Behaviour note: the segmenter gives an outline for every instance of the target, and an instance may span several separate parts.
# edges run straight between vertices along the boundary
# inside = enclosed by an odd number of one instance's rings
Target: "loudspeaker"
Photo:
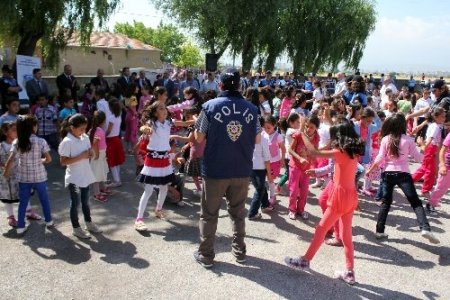
[[[213,72],[217,71],[217,68],[219,56],[216,54],[207,53],[206,56],[206,64],[205,62],[206,67],[206,71]]]

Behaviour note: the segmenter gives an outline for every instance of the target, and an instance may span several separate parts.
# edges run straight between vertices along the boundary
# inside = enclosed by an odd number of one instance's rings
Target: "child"
[[[47,173],[43,164],[51,163],[51,157],[49,153],[50,149],[46,141],[36,136],[38,123],[36,118],[31,116],[27,116],[17,119],[17,138],[12,144],[10,156],[6,164],[4,175],[7,179],[11,177],[16,157],[18,161],[18,167],[17,171],[19,186],[19,197],[20,201],[19,205],[17,229],[17,233],[21,235],[29,228],[25,221],[26,212],[29,202],[32,188],[37,191],[44,215],[47,228],[52,228],[54,225],[52,218],[50,206],[47,191]]]
[[[382,193],[382,203],[380,207],[376,229],[376,238],[381,239],[388,236],[385,232],[385,225],[387,218],[393,199],[393,190],[396,185],[400,187],[414,211],[421,230],[421,235],[432,243],[436,244],[440,241],[433,235],[421,202],[417,194],[409,168],[409,162],[408,157],[411,156],[417,161],[421,160],[422,156],[417,150],[414,140],[406,135],[407,127],[406,120],[403,114],[395,114],[391,117],[386,119],[381,130],[382,139],[380,147],[380,151],[371,167],[366,171],[366,176],[369,176],[373,169],[377,168],[381,163],[385,163],[385,169],[382,174],[382,180],[380,184]]]
[[[3,177],[3,171],[0,177],[0,201],[4,203],[7,214],[8,224],[12,227],[17,227],[17,221],[13,212],[13,203],[19,203],[18,172],[18,161],[15,160],[13,168],[13,175],[9,178]],[[0,129],[0,165],[3,170],[10,154],[13,141],[17,138],[16,122],[4,122]],[[31,210],[31,205],[28,204],[26,215],[27,219],[40,220],[41,216]]]
[[[107,187],[114,188],[119,187],[123,184],[121,182],[120,169],[121,165],[125,163],[125,155],[122,142],[120,135],[122,119],[121,116],[122,110],[122,106],[118,99],[111,99],[109,103],[109,109],[107,115],[106,113],[108,123],[106,132],[105,133],[107,137],[106,140],[107,145],[106,152],[107,159],[108,165],[110,169],[112,177],[112,183]]]
[[[95,87],[92,83],[88,83],[85,87],[85,92],[82,98],[83,100],[82,107],[81,105],[80,113],[86,117],[89,122],[92,118],[93,113],[95,109],[94,96]]]
[[[170,148],[170,131],[173,123],[167,119],[168,115],[168,111],[163,103],[157,101],[150,106],[143,112],[142,121],[145,125],[141,127],[141,131],[145,134],[150,135],[150,140],[147,149],[147,156],[145,160],[145,164],[138,178],[138,181],[145,184],[145,189],[140,199],[139,207],[137,217],[135,223],[135,229],[138,231],[146,231],[147,227],[143,221],[143,216],[147,203],[155,188],[159,189],[157,204],[155,210],[155,216],[163,220],[165,217],[162,209],[168,190],[168,184],[174,180],[174,175],[169,156]]]
[[[271,176],[270,163],[270,156],[271,158],[267,136],[262,136],[260,143],[255,145],[255,148],[253,154],[253,168],[251,177],[251,181],[255,189],[248,213],[248,219],[252,221],[257,220],[262,218],[261,214],[259,212],[260,206],[262,211],[267,213],[273,211],[274,208],[270,204],[267,191],[265,182],[266,176],[268,180],[269,184],[273,183],[273,177]]]
[[[438,107],[432,110],[428,120],[429,125],[426,134],[426,141],[423,160],[421,165],[412,176],[414,182],[418,182],[423,177],[423,182],[421,192],[423,196],[428,196],[435,182],[436,176],[436,169],[437,163],[436,159],[442,140],[442,131],[446,116],[445,109]]]
[[[202,192],[201,171],[201,164],[206,144],[206,141],[201,141],[203,142],[199,143],[195,139],[193,127],[190,131],[188,138],[190,149],[190,154],[188,160],[186,161],[185,172],[187,176],[191,176],[197,189],[193,192],[198,196],[200,196]],[[186,120],[193,120],[193,115],[199,112],[195,109],[186,112]]]
[[[320,108],[320,101],[324,98],[324,94],[322,94],[321,85],[320,80],[315,80],[313,83],[313,89],[314,87],[312,99],[308,101],[313,102],[312,110],[315,111],[319,106]]]
[[[259,103],[258,108],[259,106],[260,115],[263,117],[272,115],[273,107],[272,103],[270,99],[270,93],[268,89],[264,88],[260,88],[259,93]]]
[[[291,111],[293,105],[296,100],[296,91],[295,87],[291,86],[287,89],[286,93],[286,97],[282,100],[280,108],[280,112],[279,114],[280,120],[286,119],[288,118]]]
[[[18,117],[18,113],[20,109],[20,103],[19,99],[15,98],[11,98],[7,101],[7,105],[6,105],[8,110],[1,116],[0,117],[0,127],[3,123],[8,122],[14,122],[16,121]]]
[[[304,211],[309,190],[309,177],[305,172],[314,162],[314,158],[308,154],[301,132],[296,132],[293,136],[293,140],[289,148],[289,152],[291,156],[289,164],[289,189],[290,193],[289,198],[289,218],[295,220],[298,213],[302,219],[308,219],[308,213]],[[320,122],[317,116],[314,115],[307,119],[306,127],[305,131],[308,137],[317,149],[319,141],[319,136],[317,132]]]
[[[150,90],[152,88],[147,85],[145,85],[141,88],[141,92],[142,94],[139,100],[139,104],[138,111],[139,115],[141,115],[143,110],[147,103],[151,102],[153,98],[151,95]]]
[[[443,145],[439,153],[439,174],[436,186],[430,196],[429,201],[426,205],[427,210],[431,213],[435,213],[435,208],[439,203],[441,199],[450,187],[450,133],[448,133],[443,143]]]
[[[343,272],[336,272],[337,277],[351,285],[355,284],[353,243],[352,238],[352,220],[354,211],[358,204],[358,200],[357,191],[353,180],[355,176],[359,157],[364,153],[364,143],[355,132],[352,124],[340,124],[336,130],[337,132],[332,141],[332,150],[325,150],[319,151],[310,141],[310,139],[305,132],[302,132],[302,138],[307,149],[316,155],[335,159],[335,169],[333,181],[333,189],[329,198],[327,208],[319,224],[316,229],[313,239],[306,253],[300,257],[286,257],[285,262],[289,267],[299,270],[307,270],[311,261],[320,247],[329,229],[339,220],[341,230],[341,235],[345,253],[347,270]]]
[[[94,152],[93,157],[90,162],[90,165],[93,172],[96,181],[92,184],[94,199],[100,202],[106,202],[107,200],[106,195],[112,194],[110,190],[106,188],[105,183],[107,180],[108,166],[106,156],[106,151],[107,147],[106,142],[106,136],[104,131],[102,128],[106,120],[106,116],[104,112],[100,111],[96,111],[93,116],[92,127],[89,133],[89,138],[92,148]]]
[[[67,119],[62,123],[61,136],[62,140],[59,147],[60,164],[66,167],[65,180],[65,185],[69,191],[71,200],[70,209],[70,217],[73,229],[73,235],[82,239],[90,239],[90,233],[101,233],[101,230],[92,222],[88,200],[89,200],[89,185],[95,182],[95,178],[93,173],[89,164],[89,160],[92,156],[91,144],[88,137],[85,132],[88,122],[86,118],[81,114],[76,114]],[[81,202],[86,228],[87,232],[81,228],[78,219],[78,208]]]
[[[300,116],[296,113],[291,113],[288,118],[287,121],[288,127],[285,131],[285,149],[287,150],[285,156],[285,173],[281,178],[277,186],[278,195],[279,194],[281,194],[281,190],[285,183],[288,181],[289,177],[289,162],[291,158],[290,154],[289,153],[289,149],[292,142],[292,138],[293,134],[299,130],[300,126]]]
[[[74,101],[71,97],[67,96],[66,95],[63,99],[63,104],[64,108],[59,112],[59,117],[60,121],[62,121],[71,116],[75,114],[76,114],[76,110],[74,108]]]
[[[292,113],[296,113],[300,116],[305,117],[309,117],[309,112],[306,108],[307,101],[307,97],[306,94],[302,93],[298,93],[295,98],[295,101],[293,105],[292,104],[291,115]]]
[[[126,126],[124,139],[126,143],[127,151],[131,154],[137,139],[138,127],[138,114],[136,108],[138,104],[135,96],[130,97],[125,100],[126,111],[126,116],[125,120]]]
[[[281,99],[283,95],[283,91],[279,88],[276,88],[278,89],[275,89],[275,96],[272,101],[274,109],[273,115],[277,120],[279,119],[281,103]]]
[[[330,109],[321,107],[319,110],[319,116],[321,121],[320,125],[318,129],[318,133],[320,138],[318,148],[320,150],[324,150],[329,149],[330,141],[330,128],[332,124]],[[324,158],[317,158],[316,163],[316,167],[319,168],[324,166],[328,164],[328,159]],[[315,188],[320,187],[324,184],[324,178],[316,177],[316,182],[311,186]]]
[[[386,114],[386,118],[388,118],[397,112],[398,108],[396,100],[390,99],[386,102],[386,107],[388,108],[384,110],[385,116]]]
[[[275,129],[276,123],[276,119],[272,116],[266,116],[263,118],[264,122],[264,130],[261,136],[268,140],[269,147],[270,153],[270,167],[272,182],[269,183],[269,201],[271,206],[274,207],[276,204],[276,191],[275,186],[274,179],[278,178],[280,174],[281,167],[284,167],[285,161],[285,157],[286,149],[284,143],[283,137]],[[281,149],[281,155],[279,154]]]
[[[136,168],[136,176],[138,176],[144,166],[144,162],[147,152],[147,146],[149,142],[149,136],[145,134],[142,134],[139,138],[134,148],[134,156]]]
[[[365,150],[364,154],[360,159],[360,163],[367,168],[369,167],[371,157],[372,149],[372,141],[373,137],[381,128],[381,121],[376,114],[371,108],[367,107],[362,110],[362,112],[360,116],[360,120],[354,123],[356,133],[360,136],[362,140],[366,141],[365,146]],[[374,193],[371,191],[372,187],[372,182],[369,177],[366,177],[364,181],[364,186],[362,192],[369,197],[373,197]]]
[[[58,115],[55,107],[48,104],[48,100],[43,93],[37,97],[37,107],[35,111],[35,115],[38,121],[38,137],[45,139],[49,145],[54,151],[58,150],[59,141],[58,134],[57,135],[59,125],[58,122]]]
[[[159,86],[155,89],[154,93],[154,97],[155,101],[160,103],[166,105],[167,99],[168,99],[168,95],[167,90],[163,87]],[[145,106],[144,109],[145,111]]]
[[[193,106],[197,104],[198,102],[202,103],[201,98],[196,88],[191,87],[187,87],[183,92],[184,98],[186,100],[181,103],[167,106],[168,111],[172,114],[183,110]]]

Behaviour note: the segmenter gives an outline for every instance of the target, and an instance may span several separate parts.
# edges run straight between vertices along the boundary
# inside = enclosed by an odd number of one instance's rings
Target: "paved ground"
[[[388,220],[389,241],[378,242],[373,235],[377,210],[375,203],[361,199],[361,211],[354,217],[354,233],[357,285],[350,287],[332,278],[334,270],[344,267],[343,249],[323,246],[312,263],[312,274],[300,273],[289,269],[281,263],[285,255],[293,255],[303,253],[312,237],[313,230],[321,215],[315,196],[319,190],[313,190],[306,206],[311,215],[310,221],[292,221],[287,218],[287,198],[283,197],[277,212],[263,217],[260,222],[247,222],[247,241],[249,259],[246,265],[236,264],[230,252],[231,229],[226,209],[221,211],[217,236],[217,262],[213,270],[206,270],[194,262],[192,255],[198,241],[199,199],[187,192],[187,204],[183,209],[167,204],[168,220],[163,221],[147,216],[147,224],[151,229],[148,235],[140,235],[132,227],[142,187],[133,181],[134,167],[130,156],[123,177],[125,183],[106,205],[92,201],[93,218],[105,231],[86,243],[72,236],[68,213],[68,194],[63,185],[63,169],[53,163],[49,169],[49,189],[57,228],[51,231],[45,229],[43,223],[35,222],[24,237],[20,238],[6,224],[4,210],[0,211],[0,283],[0,299],[203,299],[281,299],[450,299],[450,253],[449,214],[450,202],[448,193],[438,217],[429,218],[433,228],[441,240],[440,246],[431,245],[420,237],[413,213],[399,193]],[[38,209],[38,200],[33,198],[32,205]],[[155,207],[153,201],[147,211]],[[191,188],[193,184],[188,182],[187,187]]]

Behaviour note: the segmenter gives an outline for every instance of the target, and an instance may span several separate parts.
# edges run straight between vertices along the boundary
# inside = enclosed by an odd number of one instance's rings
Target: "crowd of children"
[[[381,202],[375,234],[377,238],[386,238],[385,226],[392,201],[393,188],[397,185],[401,188],[416,214],[422,236],[434,244],[440,241],[431,232],[426,213],[435,213],[440,200],[450,186],[450,141],[448,108],[432,107],[428,89],[413,96],[405,89],[399,95],[387,88],[382,96],[376,85],[369,91],[360,75],[345,79],[345,89],[338,93],[323,87],[323,82],[313,78],[302,88],[287,86],[283,89],[268,86],[250,87],[242,94],[259,108],[260,123],[263,130],[261,142],[255,146],[251,182],[255,189],[247,219],[254,221],[263,217],[260,212],[273,214],[288,182],[288,218],[294,220],[298,217],[304,220],[308,219],[307,205],[311,178],[315,181],[313,187],[323,187],[319,200],[323,215],[310,246],[303,256],[286,258],[286,264],[297,269],[306,269],[323,241],[332,246],[343,246],[348,270],[337,275],[351,285],[356,281],[353,269],[352,216],[358,206],[358,193]],[[217,96],[213,90],[200,94],[194,87],[187,87],[183,92],[184,99],[181,103],[176,97],[169,99],[166,89],[160,86],[153,91],[152,87],[145,85],[138,89],[133,85],[121,100],[108,96],[104,90],[90,87],[86,92],[82,108],[78,109],[71,97],[62,97],[59,107],[43,95],[39,96],[29,115],[19,116],[19,101],[12,98],[8,103],[8,110],[0,119],[0,164],[4,170],[0,176],[0,200],[4,203],[9,225],[17,228],[19,234],[25,233],[28,223],[25,219],[42,219],[39,215],[31,210],[29,199],[32,192],[38,193],[47,227],[53,226],[50,204],[47,194],[47,175],[44,165],[51,161],[50,148],[58,152],[61,165],[65,167],[65,182],[70,200],[70,217],[74,235],[80,238],[90,238],[90,233],[98,233],[102,230],[92,221],[89,204],[90,188],[94,199],[105,204],[112,190],[122,185],[120,166],[125,163],[126,153],[135,155],[137,180],[145,185],[140,199],[135,224],[135,230],[145,231],[144,214],[149,198],[157,190],[156,218],[165,218],[163,207],[167,196],[179,205],[183,205],[183,181],[174,170],[180,168],[194,180],[196,196],[202,193],[201,165],[205,144],[195,141],[193,126],[204,102]],[[409,155],[422,162],[420,168],[412,175],[409,170]],[[413,184],[423,179],[421,193],[427,201],[425,210]],[[406,115],[425,108],[429,109],[428,115],[414,120]],[[81,204],[85,224],[82,228],[78,219],[78,208]],[[422,126],[426,123],[427,129],[415,130],[413,124]],[[12,205],[19,202],[17,218]],[[376,181],[380,182],[377,190],[372,184]],[[108,185],[107,173],[111,172],[111,180]],[[418,131],[416,139],[408,135]],[[420,154],[417,145],[423,149],[424,155]],[[365,172],[362,187],[359,181]]]

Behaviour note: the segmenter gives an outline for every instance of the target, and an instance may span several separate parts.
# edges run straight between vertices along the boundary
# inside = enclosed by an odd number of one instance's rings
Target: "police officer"
[[[206,144],[202,166],[202,173],[204,188],[201,199],[201,212],[199,224],[200,234],[200,245],[194,256],[197,262],[206,268],[212,267],[215,255],[214,246],[219,212],[222,200],[225,194],[233,230],[232,252],[238,263],[244,263],[246,258],[246,246],[244,241],[245,233],[245,202],[247,198],[249,179],[252,169],[252,156],[255,144],[260,142],[260,136],[261,128],[258,121],[258,109],[252,104],[244,99],[239,91],[240,79],[238,71],[232,69],[225,72],[222,76],[220,86],[222,92],[218,98],[209,101],[203,105],[202,111],[195,125],[195,138],[199,143],[206,139]]]

